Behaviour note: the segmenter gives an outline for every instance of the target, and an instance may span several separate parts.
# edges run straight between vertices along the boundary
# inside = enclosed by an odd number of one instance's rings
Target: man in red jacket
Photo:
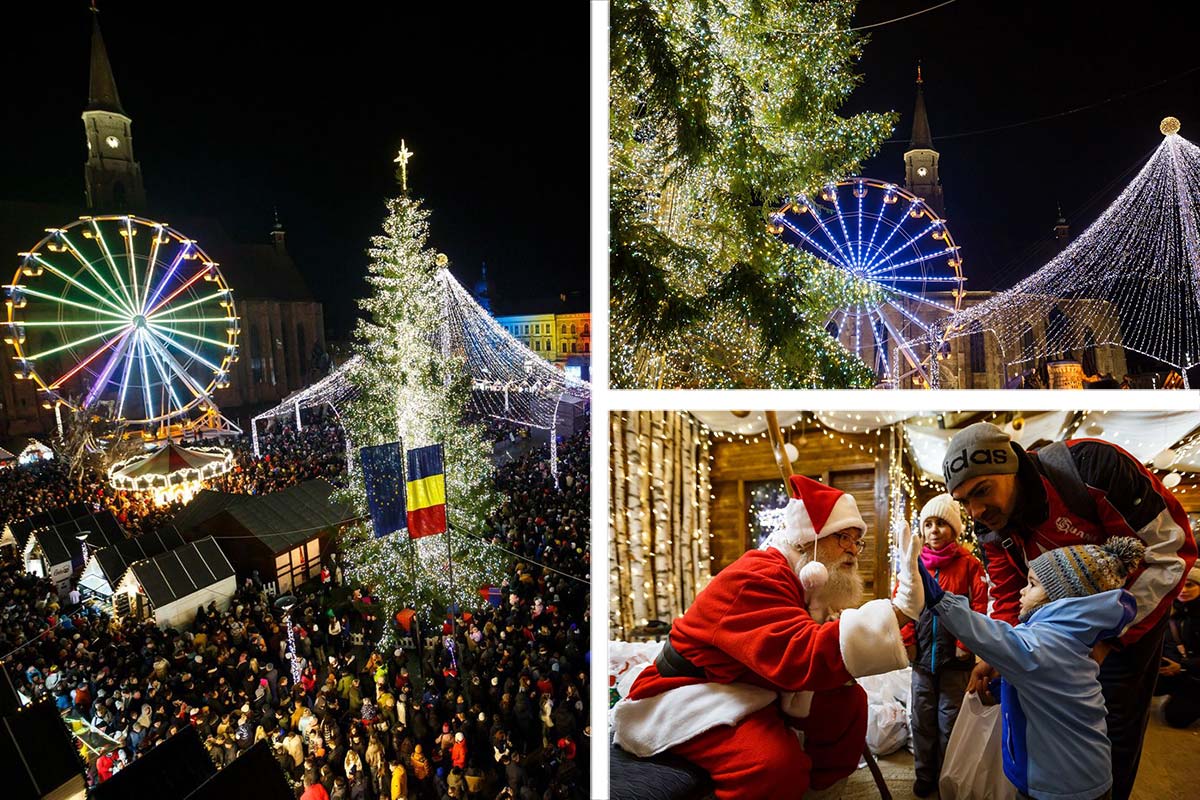
[[[614,743],[641,757],[669,751],[696,764],[712,775],[718,800],[768,798],[803,795],[808,788],[825,789],[855,771],[865,743],[867,708],[865,693],[852,678],[885,672],[908,665],[899,625],[919,616],[925,603],[916,565],[918,537],[909,537],[896,600],[873,600],[856,609],[863,589],[856,565],[866,527],[852,496],[802,476],[793,476],[785,527],[771,535],[760,550],[750,551],[719,572],[674,625],[659,657],[634,677],[625,697],[614,708]]]
[[[958,432],[950,442],[943,465],[948,491],[966,507],[971,517],[989,532],[981,538],[993,589],[993,617],[1017,625],[1021,590],[1027,580],[1028,562],[1047,550],[1079,544],[1101,544],[1114,537],[1135,536],[1147,546],[1143,566],[1130,574],[1125,587],[1137,600],[1137,615],[1119,638],[1098,643],[1092,655],[1101,664],[1099,676],[1106,703],[1108,735],[1112,745],[1113,800],[1127,800],[1134,784],[1171,603],[1198,554],[1186,513],[1171,492],[1127,451],[1101,440],[1081,439],[1058,443],[1027,453],[1000,428],[989,423],[977,423]],[[968,689],[987,694],[987,682],[998,674],[985,662],[977,664]]]

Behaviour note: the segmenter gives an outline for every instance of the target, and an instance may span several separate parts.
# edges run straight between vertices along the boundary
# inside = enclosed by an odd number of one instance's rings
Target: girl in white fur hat
[[[937,791],[942,759],[963,699],[975,658],[940,622],[934,614],[926,609],[915,624],[904,625],[901,632],[913,662],[910,707],[915,771],[914,794],[922,798]],[[944,590],[970,598],[972,609],[983,614],[987,609],[987,594],[983,565],[959,541],[962,531],[962,507],[948,494],[940,494],[929,500],[920,511],[919,529],[926,540],[920,556],[926,568]]]

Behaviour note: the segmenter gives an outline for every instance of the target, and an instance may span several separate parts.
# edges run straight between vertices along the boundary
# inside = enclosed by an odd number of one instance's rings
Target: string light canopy
[[[1180,121],[1170,116],[1159,125],[1164,138],[1141,171],[1101,216],[1053,260],[1012,288],[951,317],[945,324],[951,337],[989,330],[997,339],[1003,357],[1011,367],[1074,356],[1100,345],[1119,346],[1152,357],[1180,371],[1186,384],[1187,369],[1200,363],[1200,231],[1200,147],[1180,135]]]
[[[204,482],[228,473],[233,469],[233,456],[230,450],[218,447],[195,446],[185,448],[170,441],[152,451],[117,462],[108,469],[109,485],[118,490],[151,492],[155,504],[160,506],[175,502],[189,502]]]
[[[439,327],[431,334],[445,357],[461,357],[472,380],[470,410],[479,416],[552,431],[556,424],[558,403],[565,396],[590,399],[590,384],[567,374],[528,348],[500,325],[443,266],[436,272],[435,281],[441,307]],[[299,424],[300,410],[328,405],[338,413],[357,395],[357,389],[349,378],[359,357],[355,356],[316,383],[288,397],[278,405],[256,416],[251,427],[256,455],[258,451],[257,422],[264,419],[295,416]],[[556,446],[552,435],[552,466],[556,466]]]

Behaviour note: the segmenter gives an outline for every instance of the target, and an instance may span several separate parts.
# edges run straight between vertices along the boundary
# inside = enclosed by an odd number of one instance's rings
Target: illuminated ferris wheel
[[[771,215],[770,231],[785,241],[842,270],[849,282],[841,294],[854,299],[832,313],[825,329],[874,368],[880,386],[929,386],[936,383],[931,366],[944,345],[945,334],[940,321],[959,310],[964,284],[959,251],[943,219],[920,198],[891,183],[857,176],[827,185],[815,198],[801,197]]]
[[[6,342],[12,346],[16,377],[35,381],[47,405],[58,403],[108,419],[146,428],[187,422],[215,411],[211,392],[228,384],[229,367],[236,359],[239,328],[230,288],[218,268],[195,241],[162,223],[133,215],[84,217],[61,228],[47,229],[47,235],[26,253],[22,253],[13,281],[5,286],[7,298]]]

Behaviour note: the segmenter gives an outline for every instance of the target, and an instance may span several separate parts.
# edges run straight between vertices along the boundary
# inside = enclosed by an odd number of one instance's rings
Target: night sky
[[[1047,261],[1059,201],[1074,234],[1082,232],[1120,192],[1162,140],[1158,122],[1169,114],[1182,120],[1181,135],[1194,141],[1200,138],[1200,52],[1195,47],[1194,28],[1160,2],[1128,5],[1112,10],[1092,2],[996,3],[960,1],[902,22],[872,29],[859,70],[864,79],[844,111],[900,111],[901,117],[893,142],[864,166],[864,175],[903,181],[903,158],[911,133],[917,60],[922,61],[926,104],[940,165],[949,228],[962,248],[969,289],[1006,288]],[[938,0],[862,0],[853,23],[865,26],[936,5]],[[993,133],[941,138],[1023,122],[1107,100],[1118,99],[1088,110]]]
[[[123,107],[133,121],[134,154],[142,166],[150,215],[193,214],[218,218],[237,241],[267,241],[277,204],[292,255],[325,308],[326,324],[334,337],[346,337],[353,324],[356,298],[365,294],[366,247],[382,223],[385,197],[398,192],[392,162],[402,137],[415,155],[409,164],[409,186],[433,210],[431,244],[450,256],[454,273],[470,286],[484,260],[502,298],[588,291],[588,238],[585,226],[588,192],[588,19],[586,3],[557,3],[552,11],[527,3],[427,4],[424,11],[407,11],[408,4],[199,3],[100,2],[100,21]],[[82,204],[86,147],[80,115],[87,103],[91,18],[85,0],[51,0],[0,11],[8,35],[0,63],[3,73],[5,146],[0,148],[0,199]]]

